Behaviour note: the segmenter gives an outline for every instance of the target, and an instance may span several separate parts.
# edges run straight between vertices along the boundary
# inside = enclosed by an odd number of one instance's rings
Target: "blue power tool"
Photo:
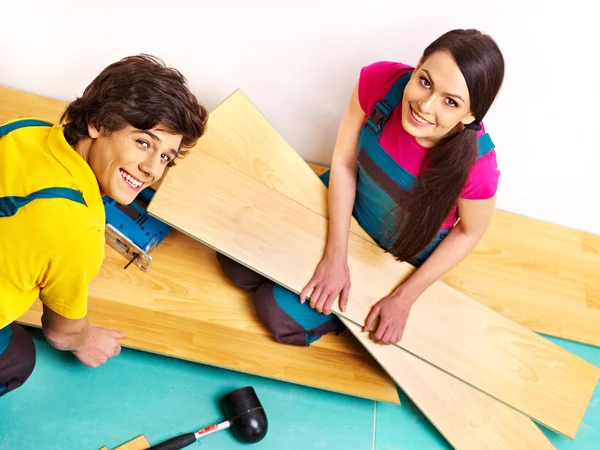
[[[172,228],[159,220],[149,215],[146,210],[147,206],[154,195],[154,190],[146,188],[139,193],[134,202],[128,205],[121,205],[108,196],[102,197],[106,214],[106,242],[130,261],[125,267],[125,269],[134,262],[142,271],[148,271],[152,261],[151,251],[159,245]]]

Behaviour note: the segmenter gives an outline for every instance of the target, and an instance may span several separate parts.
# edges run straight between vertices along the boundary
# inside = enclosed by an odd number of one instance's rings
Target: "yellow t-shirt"
[[[41,189],[51,187],[65,187],[81,191],[86,205],[62,198],[52,199],[35,199],[9,217],[0,217],[0,329],[19,318],[39,297],[46,306],[66,318],[77,319],[84,317],[87,312],[88,284],[98,273],[104,257],[105,210],[97,180],[89,165],[65,140],[62,127],[55,125],[51,127],[33,126],[19,128],[0,138],[0,197],[13,196],[24,196]]]

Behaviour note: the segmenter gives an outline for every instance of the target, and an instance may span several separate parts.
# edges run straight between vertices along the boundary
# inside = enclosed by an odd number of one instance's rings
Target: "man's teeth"
[[[122,170],[120,170],[120,173],[123,178],[131,185],[136,188],[141,186],[143,183],[130,176],[130,175]]]

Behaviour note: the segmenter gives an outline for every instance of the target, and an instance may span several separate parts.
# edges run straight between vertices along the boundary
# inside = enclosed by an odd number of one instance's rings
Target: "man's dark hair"
[[[161,123],[174,133],[183,135],[179,152],[183,157],[205,132],[208,118],[208,112],[190,91],[183,75],[174,68],[169,68],[158,58],[145,54],[125,58],[106,67],[84,91],[82,96],[70,103],[60,119],[64,126],[64,135],[69,145],[74,145],[82,139],[89,137],[87,125],[92,124],[98,129],[103,126],[107,134],[121,130],[129,124],[137,129],[148,130]]]

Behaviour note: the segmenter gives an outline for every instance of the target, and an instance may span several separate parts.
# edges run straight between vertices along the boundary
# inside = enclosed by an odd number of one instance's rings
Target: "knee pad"
[[[0,391],[0,396],[4,395],[13,390],[23,385],[33,372],[36,361],[36,350],[33,341],[24,328],[20,325],[14,323],[10,325],[12,334],[5,350],[0,356]]]
[[[215,254],[224,274],[238,287],[247,292],[253,292],[260,284],[266,280],[266,278],[230,258],[225,256],[218,252]]]
[[[339,333],[345,329],[343,323],[333,314],[325,315],[311,308],[308,302],[301,304],[297,294],[278,285],[269,280],[260,284],[252,296],[256,313],[260,321],[272,332],[275,339],[279,342],[292,345],[307,346],[324,335],[332,332]]]

